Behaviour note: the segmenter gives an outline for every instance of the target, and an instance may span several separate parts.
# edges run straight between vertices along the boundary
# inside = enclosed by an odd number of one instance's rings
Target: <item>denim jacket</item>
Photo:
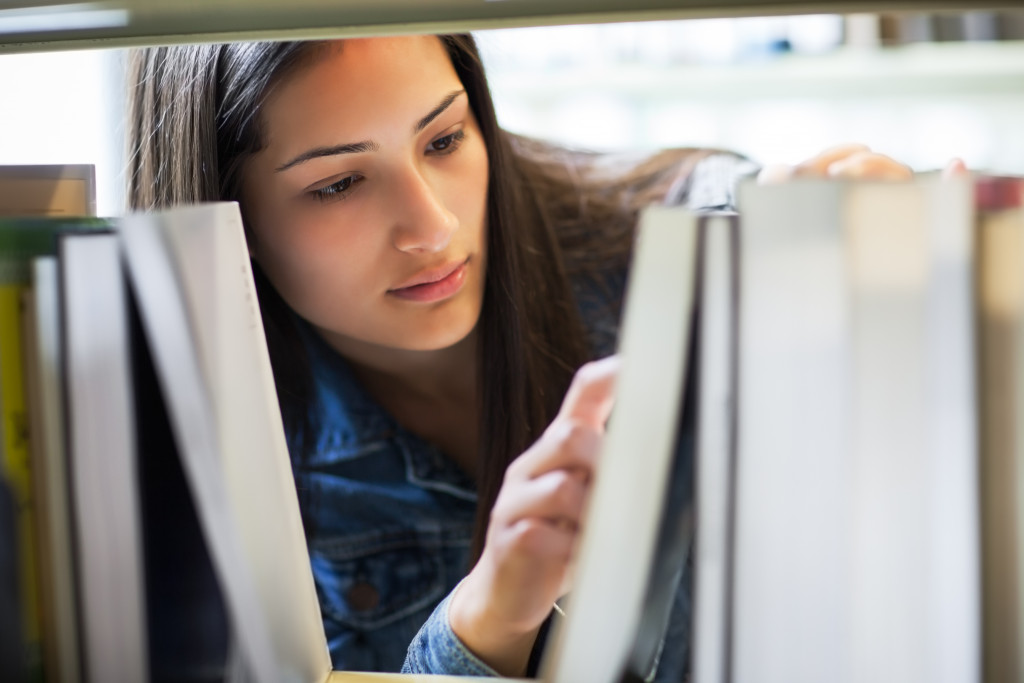
[[[492,676],[496,673],[471,653],[452,632],[446,615],[450,594],[468,571],[476,502],[473,481],[437,448],[402,427],[362,389],[345,361],[304,323],[298,323],[312,370],[313,392],[308,423],[312,431],[300,444],[288,434],[296,482],[312,523],[307,544],[329,649],[335,669]],[[602,282],[573,282],[573,286],[594,359],[614,352],[626,273],[609,273]],[[655,680],[682,681],[688,662],[690,607],[689,562],[679,579],[669,625]],[[732,156],[703,161],[674,201],[690,201],[691,208],[722,207],[732,204],[732,186],[739,169],[748,170]]]
[[[476,503],[473,481],[434,446],[402,427],[362,389],[347,363],[305,323],[299,325],[314,379],[310,419],[314,437],[304,443],[305,452],[299,457],[299,444],[291,441],[293,471],[312,523],[307,544],[329,648],[335,669],[366,671],[398,671],[404,666],[410,672],[485,675],[495,673],[461,645],[447,624],[447,597],[468,572]],[[576,292],[595,358],[614,352],[620,299],[625,273],[609,275],[606,282],[577,285]]]

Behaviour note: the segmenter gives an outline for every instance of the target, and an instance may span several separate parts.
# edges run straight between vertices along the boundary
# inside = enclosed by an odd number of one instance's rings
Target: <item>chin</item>
[[[415,330],[410,330],[408,334],[398,336],[396,346],[412,351],[438,351],[453,347],[466,340],[474,331],[479,317],[460,322],[460,324],[448,324],[427,330],[421,327]]]

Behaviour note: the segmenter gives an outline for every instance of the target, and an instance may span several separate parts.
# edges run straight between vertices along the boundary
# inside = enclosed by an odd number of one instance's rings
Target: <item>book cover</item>
[[[331,668],[315,593],[272,378],[237,204],[213,204],[124,217],[119,230],[128,270],[183,470],[224,598],[241,664],[254,680],[291,680],[318,683],[326,679]]]
[[[1024,440],[1024,358],[1020,349],[1024,349],[1024,178],[1014,177],[980,176],[976,178],[977,303],[978,343],[981,516],[982,520],[983,654],[985,681],[1021,680],[1024,676],[1024,545],[1021,541],[1024,526]]]
[[[627,286],[620,343],[622,365],[616,385],[616,406],[610,420],[595,475],[578,554],[573,589],[565,601],[566,617],[552,636],[542,669],[543,680],[557,682],[587,681],[593,683],[618,681],[621,676],[645,676],[652,656],[649,637],[637,644],[636,637],[644,621],[644,609],[671,475],[679,448],[681,412],[684,408],[683,391],[689,373],[690,347],[695,301],[698,236],[696,217],[682,207],[648,207],[641,218],[630,279]],[[687,551],[692,528],[683,522],[683,544]],[[663,618],[654,613],[655,631],[663,627]]]
[[[144,683],[148,678],[141,520],[127,290],[121,265],[119,240],[116,234],[82,235],[64,235],[59,246],[60,272],[69,469],[74,528],[77,585],[80,605],[83,669],[87,680],[115,683]]]
[[[741,186],[741,328],[732,676],[767,681],[976,681],[979,670],[977,495],[971,285],[970,193],[967,181],[943,181],[935,174],[900,183],[797,181],[777,186]]]
[[[738,216],[732,214],[708,217],[705,221],[699,291],[699,307],[695,370],[697,380],[696,413],[695,511],[696,520],[693,587],[692,674],[694,683],[723,683],[730,680],[735,492],[738,349],[739,225]]]
[[[36,165],[0,165],[0,216],[7,217],[49,216],[55,217],[96,216],[96,190],[95,167],[91,164],[40,164]]]

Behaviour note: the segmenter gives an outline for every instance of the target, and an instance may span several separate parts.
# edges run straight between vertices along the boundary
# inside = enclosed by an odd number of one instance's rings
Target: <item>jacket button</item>
[[[349,589],[346,594],[346,599],[350,607],[357,612],[365,612],[373,609],[378,606],[380,599],[379,593],[373,585],[365,581],[356,581]]]

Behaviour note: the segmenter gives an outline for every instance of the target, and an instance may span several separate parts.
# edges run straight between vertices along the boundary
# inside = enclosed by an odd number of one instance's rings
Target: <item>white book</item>
[[[257,681],[323,681],[330,668],[307,558],[296,544],[305,544],[302,531],[283,524],[297,508],[287,457],[282,431],[274,435],[275,420],[280,421],[272,381],[268,385],[259,365],[222,386],[211,373],[230,361],[218,355],[228,350],[244,362],[252,357],[252,346],[264,344],[257,311],[254,325],[255,292],[238,291],[253,285],[236,204],[191,207],[170,212],[128,216],[120,221],[120,236],[133,289],[185,473],[225,599],[242,666]],[[250,412],[227,414],[221,402],[230,396]],[[252,430],[257,437],[243,443],[249,450],[239,450],[239,433]]]
[[[69,457],[81,622],[82,652],[86,678],[91,681],[138,683],[148,680],[144,582],[139,524],[140,510],[136,480],[136,460],[127,295],[116,235],[65,235],[60,244],[61,290],[66,378]]]
[[[972,287],[971,200],[968,182],[942,181],[935,176],[919,178],[914,184],[866,183],[853,186],[847,192],[856,380],[852,414],[855,432],[852,476],[854,509],[852,593],[854,680],[889,681],[968,681],[977,679],[980,659],[978,528]]]
[[[727,683],[729,676],[732,600],[733,536],[737,363],[738,269],[739,229],[737,216],[712,216],[706,223],[702,256],[699,327],[696,376],[698,384],[696,440],[695,486],[696,524],[692,635],[692,675],[694,683]]]
[[[847,517],[850,437],[847,419],[852,378],[849,365],[851,328],[846,301],[846,260],[843,246],[838,184],[823,182],[811,185],[792,183],[776,187],[740,186],[741,237],[739,426],[737,435],[736,510],[732,674],[735,681],[842,681],[851,664],[844,643],[848,637],[845,598],[849,563],[847,529],[836,525]]]
[[[970,195],[963,183],[943,183],[935,176],[904,183],[801,181],[769,187],[748,184],[741,187],[742,242],[740,383],[733,670],[735,680],[784,681],[972,681],[979,672],[977,493],[971,309]]]
[[[645,616],[643,609],[656,554],[669,480],[677,453],[684,384],[687,377],[694,308],[698,244],[698,220],[684,208],[659,206],[646,209],[642,214],[624,308],[619,350],[623,360],[616,386],[616,402],[598,462],[576,562],[577,571],[572,591],[567,600],[565,621],[553,634],[543,666],[543,679],[552,683],[613,683],[629,670],[638,631]]]

